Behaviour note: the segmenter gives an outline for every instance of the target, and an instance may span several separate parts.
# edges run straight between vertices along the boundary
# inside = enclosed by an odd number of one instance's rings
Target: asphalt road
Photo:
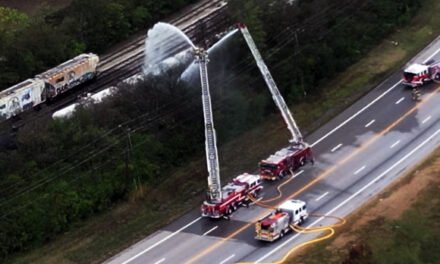
[[[395,73],[368,94],[306,139],[313,147],[316,161],[314,166],[308,165],[296,173],[295,178],[283,188],[283,198],[270,204],[275,206],[288,198],[295,198],[307,201],[309,213],[334,215],[343,217],[348,215],[424,158],[440,144],[440,107],[439,84],[433,83],[422,88],[422,101],[418,103],[411,100],[411,91],[399,84],[401,73]],[[183,216],[179,220],[160,230],[105,262],[108,263],[153,263],[206,263],[271,262],[279,259],[295,246],[318,235],[291,234],[273,243],[263,243],[254,239],[254,222],[267,214],[270,210],[254,205],[249,208],[242,208],[233,214],[230,221],[200,218],[200,212],[198,208]],[[440,62],[440,39],[437,39],[412,61],[422,62],[432,58]],[[326,218],[309,218],[305,225],[312,226],[335,223],[335,220]],[[277,183],[265,184],[264,199],[276,195],[275,187]]]

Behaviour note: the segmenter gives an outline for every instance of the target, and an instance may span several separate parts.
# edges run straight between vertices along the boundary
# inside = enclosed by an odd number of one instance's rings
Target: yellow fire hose
[[[280,260],[274,262],[272,263],[280,264],[284,263],[291,254],[296,250],[307,245],[319,242],[328,239],[333,236],[335,232],[334,228],[327,226],[316,228],[311,228],[310,230],[298,229],[297,230],[297,226],[291,225],[290,227],[295,231],[299,233],[309,233],[325,231],[329,231],[329,233],[323,236],[302,243],[290,249]]]
[[[299,248],[328,239],[333,236],[335,232],[334,228],[339,227],[345,224],[346,220],[342,218],[335,216],[315,214],[311,214],[310,217],[318,217],[333,218],[338,220],[339,222],[335,224],[326,226],[318,227],[314,227],[304,228],[297,225],[290,225],[292,230],[298,233],[312,233],[316,232],[329,231],[329,233],[325,235],[302,243],[292,248],[279,260],[274,262],[268,263],[260,263],[263,264],[280,264],[284,263],[287,259],[293,252]],[[272,209],[276,209],[272,206],[270,206],[256,200],[253,196],[249,195],[249,199],[254,203],[262,207]],[[286,182],[278,186],[279,196],[282,196],[280,189]],[[238,264],[251,264],[251,262],[239,262]],[[264,201],[266,201],[276,200],[272,198]]]
[[[292,173],[292,176],[284,182],[277,186],[278,195],[274,197],[267,199],[266,199],[261,202],[267,202],[265,203],[270,202],[276,200],[282,197],[282,193],[281,188],[285,185],[289,183],[290,181],[294,179]]]

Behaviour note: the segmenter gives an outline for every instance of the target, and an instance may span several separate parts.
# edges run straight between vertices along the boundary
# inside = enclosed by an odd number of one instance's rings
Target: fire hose
[[[317,232],[328,231],[326,235],[304,242],[290,249],[281,259],[274,262],[268,263],[260,263],[263,264],[280,264],[284,263],[287,259],[293,252],[299,248],[331,238],[335,233],[334,228],[339,227],[345,224],[346,220],[342,218],[336,216],[315,214],[311,214],[310,217],[318,217],[333,218],[338,220],[339,222],[335,224],[326,226],[316,227],[312,227],[304,228],[297,225],[290,225],[290,228],[294,231],[298,233],[313,233]],[[253,196],[249,195],[249,198],[253,203],[265,208],[276,209],[272,206],[263,203],[256,200]],[[252,262],[240,262],[239,264],[249,264]]]
[[[283,196],[281,189],[283,186],[287,184],[294,179],[293,174],[292,172],[292,176],[284,182],[278,185],[277,188],[278,195],[268,199],[263,200],[262,202],[267,202],[265,203],[269,202],[279,199]]]

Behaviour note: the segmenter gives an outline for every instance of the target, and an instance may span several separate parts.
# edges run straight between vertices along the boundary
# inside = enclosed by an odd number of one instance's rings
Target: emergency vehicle
[[[291,199],[284,202],[278,208],[262,219],[257,222],[255,227],[256,233],[255,239],[265,241],[272,242],[282,237],[291,230],[291,225],[301,225],[308,217],[307,208],[305,202],[300,200]]]
[[[259,175],[243,174],[238,176],[222,188],[220,174],[216,138],[210,93],[207,67],[208,59],[208,54],[204,49],[198,48],[194,48],[193,52],[199,67],[200,71],[202,94],[202,101],[205,129],[205,149],[208,172],[208,188],[207,197],[201,207],[202,216],[213,218],[228,217],[241,205],[249,201],[249,195],[255,196],[263,189]]]
[[[210,93],[207,65],[209,60],[207,51],[201,48],[194,47],[193,52],[195,59],[199,66],[202,95],[202,104],[204,117],[205,143],[205,150],[208,173],[208,187],[207,198],[201,206],[202,216],[214,218],[227,217],[241,205],[249,201],[249,196],[255,196],[263,188],[261,184],[260,176],[247,174],[237,177],[233,181],[222,188],[220,174],[216,138]],[[302,136],[291,113],[277,87],[247,28],[244,24],[238,24],[238,27],[241,32],[253,55],[259,69],[272,95],[274,101],[282,115],[292,136],[290,141],[291,145],[286,153],[280,156],[284,156],[284,161],[279,161],[276,166],[283,164],[283,173],[293,170],[299,165],[304,165],[307,160],[313,160],[310,147],[303,141]]]
[[[440,64],[429,65],[427,64],[416,64],[411,65],[404,70],[403,73],[402,83],[407,86],[413,87],[413,88],[421,86],[430,81],[435,80],[440,80]]]
[[[259,163],[260,171],[260,176],[264,179],[276,180],[277,179],[295,171],[298,167],[303,166],[307,161],[311,161],[313,164],[313,157],[311,149],[308,144],[303,141],[302,135],[293,117],[272,76],[246,26],[240,23],[238,27],[242,34],[253,56],[276,105],[280,111],[283,118],[291,135],[291,139],[289,141],[290,147],[279,151],[267,159],[262,161]]]
[[[311,149],[306,143],[300,143],[298,144],[292,145],[277,152],[259,163],[259,170],[261,178],[267,180],[275,180],[286,176],[289,174],[291,174],[300,167],[305,165],[307,162],[311,162],[313,164],[314,161]]]
[[[248,204],[250,201],[248,196],[257,196],[259,192],[263,189],[259,175],[254,175],[245,173],[236,177],[232,181],[222,188],[222,198],[220,202],[216,201],[212,202],[209,198],[205,200],[201,207],[202,215],[204,217],[216,218],[227,217],[237,210],[239,206]]]

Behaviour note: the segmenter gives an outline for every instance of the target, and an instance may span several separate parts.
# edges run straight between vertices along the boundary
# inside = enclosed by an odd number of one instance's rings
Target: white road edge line
[[[440,133],[440,128],[424,141],[413,149],[403,157],[367,184],[335,207],[326,213],[325,216],[333,214],[337,210],[368,188],[374,183],[379,180],[387,174],[401,163],[413,155],[417,151],[422,147],[428,143],[435,137]],[[258,263],[265,259],[289,243],[294,239],[298,237],[301,234],[297,234],[292,237],[284,242],[280,245],[256,261],[255,263]],[[306,227],[308,228],[314,226],[326,217],[320,217],[315,221],[311,224]]]
[[[323,194],[316,199],[314,200],[317,201],[318,201],[325,197],[329,192],[327,192]]]
[[[303,173],[304,173],[304,170],[300,170],[300,171],[293,175],[292,178],[296,178],[297,177]]]
[[[313,147],[325,139],[346,124],[352,120],[379,100],[391,91],[401,83],[401,81],[399,81],[372,101],[357,112],[353,115],[341,123],[312,144],[309,146]],[[201,219],[201,217],[199,217],[194,220],[185,226],[178,230],[141,252],[122,263],[122,264],[126,264],[130,262],[146,252],[159,245],[191,225]],[[424,62],[425,63],[428,61],[438,53],[440,52],[440,48],[439,48],[427,58]]]
[[[394,148],[396,146],[400,143],[400,140],[397,141],[390,146],[390,148]]]
[[[235,254],[232,254],[232,255],[225,259],[221,262],[218,264],[224,264],[230,260],[234,257],[235,257]]]
[[[205,236],[218,228],[218,226],[216,226],[211,229],[207,231],[202,235]]]
[[[156,262],[155,263],[155,264],[159,264],[165,261],[165,258],[162,258],[162,259]]]
[[[372,120],[364,126],[366,127],[364,128],[367,128],[375,122],[375,119]]]
[[[309,146],[313,147],[332,134],[340,128],[352,120],[379,100],[391,91],[401,83],[401,81],[398,81],[398,82],[384,92],[372,101],[346,120],[330,131],[312,144]],[[440,48],[439,48],[426,59],[423,63],[425,63],[431,59],[438,53],[440,52]]]
[[[431,118],[431,116],[429,116],[422,121],[423,124],[430,120]]]
[[[406,97],[403,97],[401,98],[397,101],[395,103],[396,105],[403,101],[405,98]]]
[[[342,145],[342,143],[339,144],[333,148],[332,147],[331,152],[334,152],[339,149]]]
[[[355,176],[356,175],[361,172],[361,171],[365,169],[366,166],[365,165],[363,166],[354,172]]]
[[[122,263],[122,264],[126,264],[130,262],[135,259],[141,255],[154,248],[177,234],[188,227],[203,218],[201,217],[199,217],[194,220],[178,230],[152,245],[146,249],[142,251],[134,256],[123,262]]]

